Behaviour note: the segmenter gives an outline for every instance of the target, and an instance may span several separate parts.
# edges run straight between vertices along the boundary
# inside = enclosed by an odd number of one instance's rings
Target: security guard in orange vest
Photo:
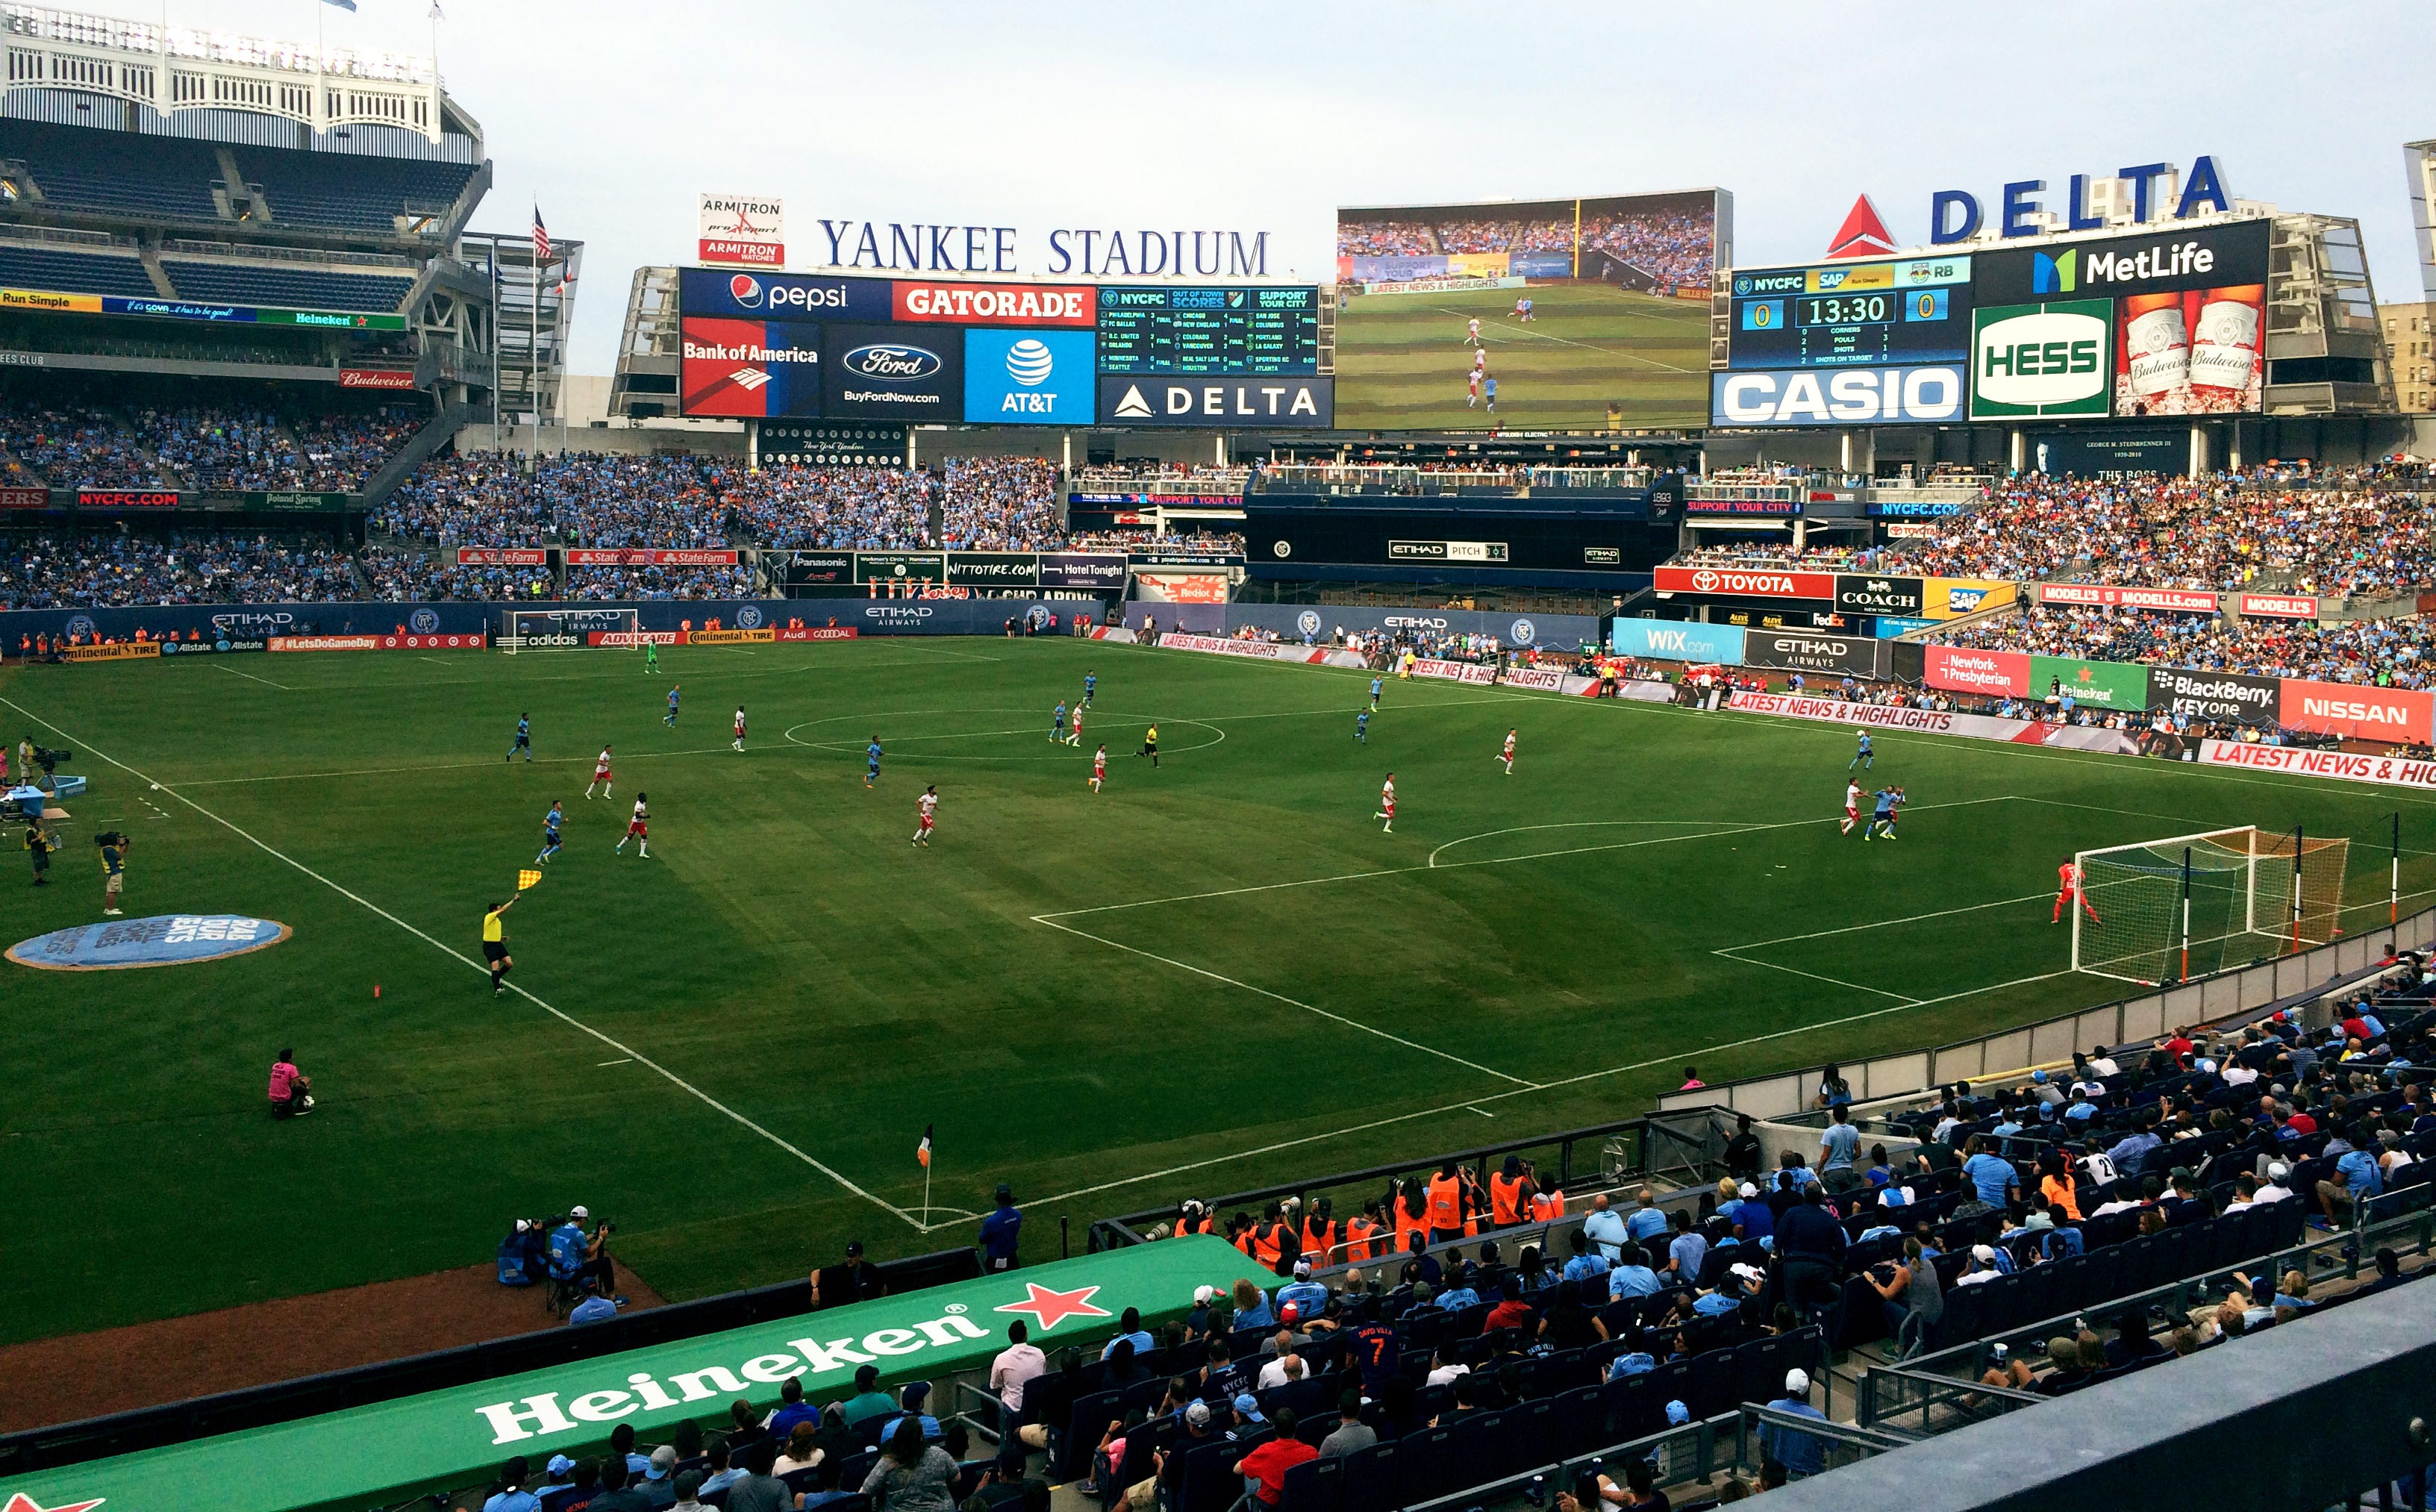
[[[1337,1263],[1338,1226],[1332,1218],[1332,1199],[1323,1196],[1311,1205],[1301,1225],[1301,1254],[1319,1268]]]
[[[1383,1227],[1379,1218],[1380,1203],[1376,1198],[1366,1202],[1363,1213],[1348,1221],[1345,1226],[1345,1259],[1349,1263],[1358,1263],[1376,1258],[1378,1238]]]
[[[1414,1242],[1417,1235],[1424,1247],[1427,1243],[1429,1225],[1428,1210],[1419,1181],[1416,1178],[1407,1178],[1392,1212],[1396,1247],[1399,1254],[1411,1252],[1418,1247]]]
[[[1510,1226],[1522,1222],[1521,1207],[1525,1181],[1523,1162],[1519,1156],[1507,1155],[1500,1172],[1492,1174],[1489,1180],[1490,1210],[1493,1223],[1500,1227]]]
[[[1273,1202],[1264,1211],[1262,1222],[1251,1230],[1251,1243],[1248,1251],[1255,1262],[1273,1272],[1277,1272],[1283,1246],[1283,1226],[1279,1219],[1280,1208]]]

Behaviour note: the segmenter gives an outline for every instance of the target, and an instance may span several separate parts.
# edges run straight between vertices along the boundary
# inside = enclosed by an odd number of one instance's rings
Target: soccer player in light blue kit
[[[1088,708],[1092,706],[1096,686],[1096,671],[1087,671],[1084,686],[1083,707]]]
[[[536,858],[536,864],[544,864],[562,849],[561,831],[563,821],[562,802],[555,800],[545,818],[544,846]]]
[[[1855,768],[1873,769],[1874,756],[1870,733],[1865,729],[1857,731],[1857,748],[1855,756],[1848,766],[1848,773]]]
[[[679,710],[681,686],[672,686],[668,695],[668,710],[663,723],[673,728]]]
[[[880,770],[882,748],[875,733],[867,748],[867,769],[865,784],[867,789],[874,788]]]
[[[1877,791],[1873,796],[1874,805],[1872,821],[1865,832],[1865,841],[1876,839],[1882,827],[1885,831],[1887,839],[1894,839],[1893,829],[1894,818],[1893,811],[1896,801],[1896,791],[1890,789]]]
[[[1053,718],[1053,728],[1050,738],[1053,742],[1061,743],[1066,739],[1067,714],[1068,704],[1061,699],[1055,706]]]
[[[1367,709],[1357,712],[1356,739],[1359,742],[1366,744],[1366,725],[1371,713]]]
[[[1370,686],[1371,710],[1375,711],[1379,706],[1383,686],[1383,680],[1381,676],[1374,674]]]
[[[513,743],[506,758],[511,762],[518,750],[524,753],[530,764],[532,759],[530,739],[530,715],[520,715]]]

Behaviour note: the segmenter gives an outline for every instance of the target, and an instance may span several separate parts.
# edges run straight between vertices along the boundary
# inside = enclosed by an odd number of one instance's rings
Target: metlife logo
[[[2021,304],[2061,296],[2120,296],[2266,283],[2268,276],[2271,222],[2263,217],[2131,235],[2097,237],[1977,253],[1974,260],[1973,284],[1977,304]]]
[[[1092,332],[983,328],[965,331],[965,423],[1088,426],[1093,422],[1096,341]]]

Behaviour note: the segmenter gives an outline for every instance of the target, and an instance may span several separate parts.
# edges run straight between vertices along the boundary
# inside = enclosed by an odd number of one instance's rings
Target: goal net
[[[2349,841],[2271,833],[2243,826],[2078,853],[2083,896],[2073,904],[2072,968],[2149,985],[2212,974],[2294,948],[2325,943],[2340,932],[2341,892],[2347,869]]]
[[[640,644],[638,612],[634,609],[532,609],[502,607],[494,646],[505,653],[583,648],[590,645],[632,647]]]

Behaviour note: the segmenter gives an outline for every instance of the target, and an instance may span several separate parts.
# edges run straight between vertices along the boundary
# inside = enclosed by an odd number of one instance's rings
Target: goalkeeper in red
[[[2099,917],[2087,898],[2082,870],[2077,860],[2069,860],[2059,866],[2060,884],[2051,917],[2051,924],[2061,922],[2062,912],[2076,900],[2092,923],[2100,923]]]

